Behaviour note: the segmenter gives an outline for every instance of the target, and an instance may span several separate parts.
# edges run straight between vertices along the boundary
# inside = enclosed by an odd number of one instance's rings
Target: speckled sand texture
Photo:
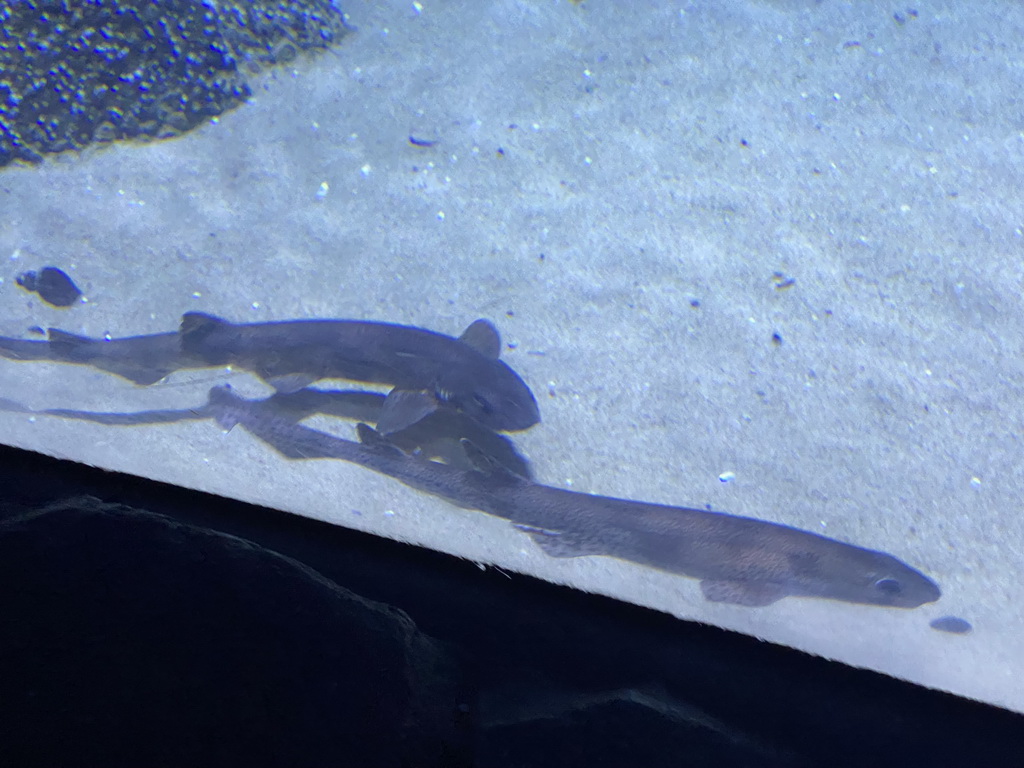
[[[945,591],[941,602],[908,612],[791,598],[763,610],[705,603],[696,582],[601,558],[551,560],[503,521],[449,506],[359,469],[331,462],[287,463],[239,429],[225,435],[209,423],[120,428],[0,413],[0,435],[9,443],[270,505],[591,590],[1024,711],[1024,624],[1021,405],[1024,371],[1020,60],[1024,12],[1013,2],[925,3],[914,14],[888,3],[775,0],[707,3],[509,0],[451,3],[400,0],[347,6],[356,30],[336,51],[255,77],[251,103],[180,139],[139,146],[122,145],[0,171],[0,335],[24,336],[31,326],[56,326],[76,333],[126,335],[173,330],[184,310],[208,311],[242,322],[316,316],[380,319],[456,334],[478,316],[495,319],[509,346],[503,356],[537,392],[544,422],[518,438],[542,482],[611,495],[711,508],[783,522],[894,554],[930,574]],[[88,369],[0,360],[0,395],[38,407],[119,410],[184,407],[202,402],[211,383],[227,378],[246,395],[267,390],[246,374],[181,373],[148,390]],[[67,270],[88,300],[68,310],[53,309],[15,285],[15,275],[48,264]],[[942,616],[963,617],[975,628],[964,636],[937,632],[928,623]]]

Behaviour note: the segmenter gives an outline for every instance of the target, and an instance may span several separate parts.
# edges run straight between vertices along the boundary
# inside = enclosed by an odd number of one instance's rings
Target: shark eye
[[[896,596],[902,593],[902,587],[899,581],[892,578],[887,577],[877,580],[874,584],[874,586],[878,591],[890,596]]]

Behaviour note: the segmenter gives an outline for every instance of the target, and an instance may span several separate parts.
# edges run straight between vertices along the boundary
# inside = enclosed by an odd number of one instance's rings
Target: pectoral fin
[[[385,399],[377,423],[377,431],[384,435],[389,435],[408,428],[417,423],[436,411],[439,407],[437,399],[430,393],[426,391],[416,391],[393,389]]]
[[[780,583],[732,580],[715,580],[705,579],[700,582],[702,592],[706,600],[713,602],[720,602],[753,607],[761,607],[769,605],[785,597],[789,594]]]
[[[438,460],[448,465],[467,472],[473,471],[473,467],[468,460],[459,442],[453,439],[437,439],[420,446],[415,446],[413,450],[418,452],[423,456],[431,460]],[[403,450],[409,451],[408,447],[402,446]]]
[[[183,340],[199,342],[215,329],[231,325],[230,322],[216,316],[200,312],[188,312],[183,315],[179,328],[179,332]]]

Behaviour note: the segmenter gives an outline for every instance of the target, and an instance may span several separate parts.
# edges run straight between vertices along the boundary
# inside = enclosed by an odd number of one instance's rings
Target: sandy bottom
[[[894,554],[926,572],[943,587],[941,602],[908,611],[791,598],[760,610],[706,603],[694,581],[603,558],[555,561],[502,521],[447,505],[357,468],[330,462],[288,463],[240,430],[224,434],[210,423],[118,428],[0,413],[3,440],[14,445],[224,494],[392,537],[739,631],[1024,712],[1024,592],[1018,574],[1024,539],[1020,392],[1024,384],[1020,112],[1011,106],[1023,83],[1010,55],[1024,36],[1024,11],[1014,2],[930,3],[913,15],[873,2],[846,4],[775,0],[710,4],[533,0],[411,4],[351,2],[353,33],[335,52],[263,75],[250,104],[183,138],[141,146],[117,146],[0,171],[1,335],[29,338],[32,325],[119,336],[174,330],[183,311],[202,310],[243,322],[321,316],[409,323],[456,335],[478,316],[494,319],[505,337],[504,357],[537,393],[544,422],[516,438],[544,482],[583,491],[722,510],[786,523]],[[218,371],[181,372],[147,389],[87,368],[0,361],[0,395],[37,406],[121,411],[195,406],[214,382],[229,380],[246,395],[267,391],[248,375]],[[50,264],[66,269],[86,295],[72,310],[52,309],[15,285],[16,274]],[[944,615],[962,616],[975,627],[967,636],[936,632],[928,622]]]

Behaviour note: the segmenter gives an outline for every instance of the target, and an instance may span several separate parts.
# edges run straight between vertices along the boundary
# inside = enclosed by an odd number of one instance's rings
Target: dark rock
[[[87,497],[5,519],[0,528],[0,614],[4,626],[0,636],[0,755],[6,765],[337,765],[341,766],[460,765],[465,763],[458,721],[462,705],[457,665],[402,612],[358,597],[303,565],[244,540]]]
[[[934,629],[940,631],[953,634],[969,634],[973,629],[972,625],[963,618],[952,616],[944,616],[932,620],[929,625]]]
[[[45,154],[83,148],[92,143],[134,138],[151,139],[178,135],[242,103],[251,94],[236,62],[273,64],[291,59],[301,51],[329,46],[347,32],[341,12],[328,0],[255,1],[212,4],[198,0],[155,2],[148,0],[18,0],[0,3],[0,167],[16,160],[36,162]]]
[[[60,269],[53,267],[46,267],[38,272],[28,271],[18,276],[16,280],[17,284],[28,291],[37,293],[44,301],[53,306],[60,307],[69,307],[83,294],[68,275]]]

